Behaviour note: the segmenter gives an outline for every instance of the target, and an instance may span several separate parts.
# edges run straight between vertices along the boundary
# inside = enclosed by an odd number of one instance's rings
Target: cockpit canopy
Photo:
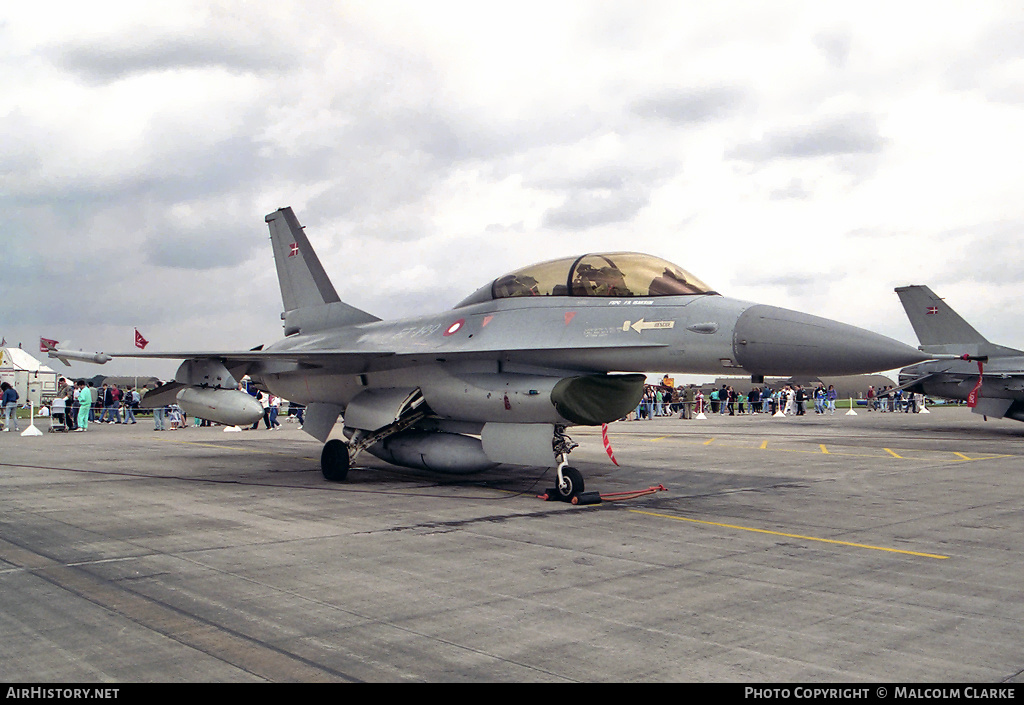
[[[502,276],[478,290],[460,303],[458,307],[496,299],[526,296],[575,296],[629,298],[715,294],[706,284],[682,268],[656,257],[643,254],[622,252],[590,254],[532,265]]]

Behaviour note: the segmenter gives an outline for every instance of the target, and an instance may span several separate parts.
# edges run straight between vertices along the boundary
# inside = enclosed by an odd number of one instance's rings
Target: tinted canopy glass
[[[636,253],[603,253],[556,260],[533,265],[499,277],[488,287],[482,288],[459,305],[464,305],[492,299],[528,296],[586,296],[620,298],[634,297],[647,298],[652,297],[709,294],[715,293],[704,282],[680,267],[657,257]]]

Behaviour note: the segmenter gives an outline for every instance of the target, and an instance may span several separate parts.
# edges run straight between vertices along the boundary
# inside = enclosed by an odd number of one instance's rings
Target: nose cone
[[[737,362],[751,374],[770,375],[794,375],[798,374],[829,375],[863,374],[897,368],[926,360],[928,356],[916,349],[893,339],[859,328],[827,319],[768,305],[754,305],[742,313],[736,323],[734,335],[734,350]]]

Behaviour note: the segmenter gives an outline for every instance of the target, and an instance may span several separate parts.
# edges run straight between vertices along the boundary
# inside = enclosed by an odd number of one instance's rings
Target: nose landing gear
[[[574,467],[566,465],[562,465],[556,470],[557,480],[556,489],[559,499],[566,502],[571,502],[578,495],[584,491],[584,480],[582,474]]]

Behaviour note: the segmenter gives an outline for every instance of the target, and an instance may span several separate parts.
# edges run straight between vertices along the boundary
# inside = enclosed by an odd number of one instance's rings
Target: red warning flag
[[[617,466],[619,465],[616,460],[608,436],[608,425],[606,424],[602,424],[602,438],[605,450],[612,462]]]
[[[135,346],[140,349],[145,349],[145,348],[149,341],[144,338],[136,327],[135,332]]]
[[[40,352],[48,352],[55,349],[59,342],[60,341],[40,337]]]
[[[979,376],[977,383],[967,397],[967,405],[970,409],[976,407],[978,398],[982,384],[983,372],[983,362],[978,360]]]

